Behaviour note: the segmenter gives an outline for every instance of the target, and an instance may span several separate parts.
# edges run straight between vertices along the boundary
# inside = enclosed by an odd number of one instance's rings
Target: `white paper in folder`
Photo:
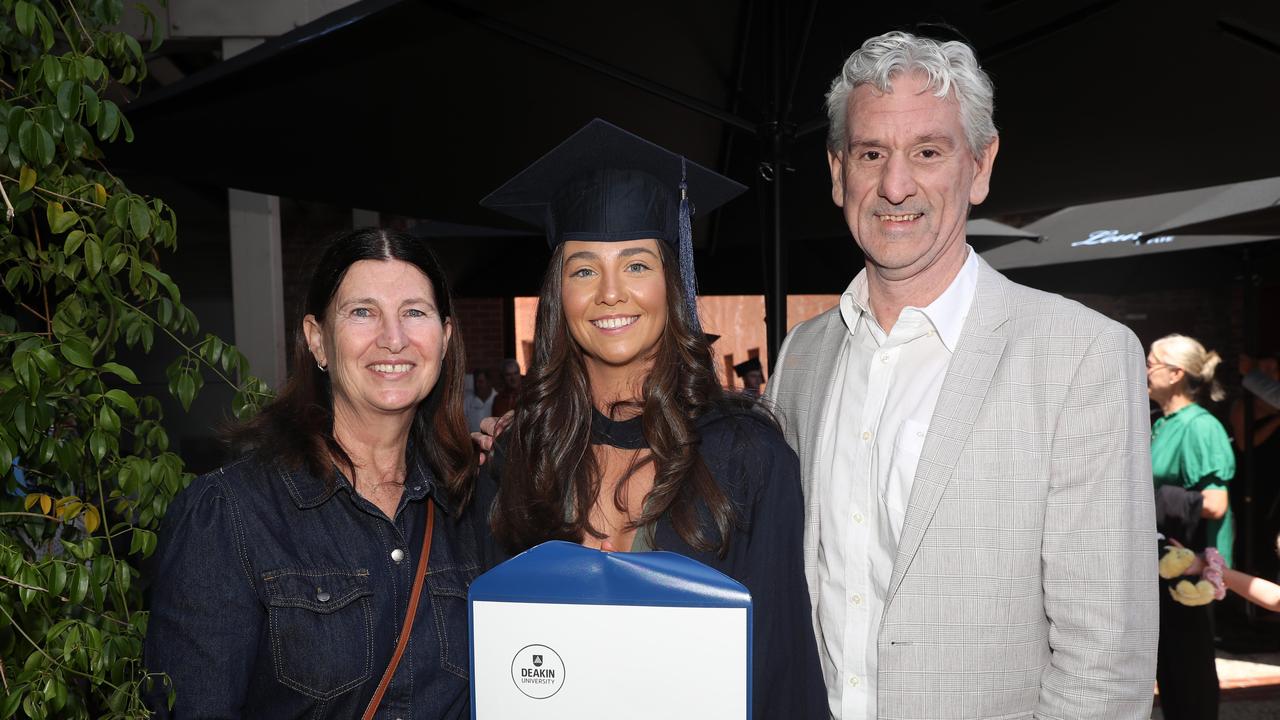
[[[672,553],[605,553],[569,543],[549,542],[532,549],[477,578],[469,590],[473,720],[568,720],[601,718],[743,720],[750,718],[751,596],[741,584],[694,560]]]

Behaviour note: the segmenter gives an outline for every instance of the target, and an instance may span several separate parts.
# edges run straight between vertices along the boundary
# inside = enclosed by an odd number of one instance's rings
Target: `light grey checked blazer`
[[[1072,301],[1013,283],[980,259],[977,292],[942,386],[914,480],[878,637],[878,710],[880,719],[1149,718],[1158,633],[1157,566],[1144,351],[1130,330]],[[767,393],[801,462],[806,503],[804,558],[817,633],[817,563],[820,505],[829,492],[819,485],[817,449],[822,447],[837,362],[849,334],[837,308],[796,327],[785,342]]]

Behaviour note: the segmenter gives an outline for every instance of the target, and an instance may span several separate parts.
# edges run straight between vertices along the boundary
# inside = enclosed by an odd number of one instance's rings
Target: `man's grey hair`
[[[938,97],[946,97],[953,91],[959,104],[961,120],[970,149],[977,158],[998,135],[993,121],[994,91],[990,78],[981,68],[972,49],[964,43],[956,41],[940,42],[899,31],[893,31],[869,39],[846,60],[840,74],[833,80],[826,102],[829,125],[827,144],[832,154],[845,150],[848,144],[847,125],[849,95],[858,86],[870,84],[882,92],[892,92],[892,81],[901,74],[922,71],[928,76],[928,88]]]

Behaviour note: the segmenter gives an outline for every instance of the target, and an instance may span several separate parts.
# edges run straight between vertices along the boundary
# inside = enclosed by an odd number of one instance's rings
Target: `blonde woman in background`
[[[1153,342],[1147,357],[1148,394],[1163,412],[1152,428],[1151,451],[1155,488],[1170,485],[1200,496],[1198,517],[1183,525],[1194,529],[1175,539],[1198,553],[1211,546],[1220,552],[1227,567],[1231,566],[1234,525],[1228,501],[1228,485],[1235,472],[1235,460],[1230,441],[1222,424],[1196,401],[1206,395],[1213,401],[1222,400],[1224,393],[1214,376],[1222,358],[1192,338],[1174,333]],[[1217,716],[1219,685],[1215,666],[1212,619],[1207,606],[1190,607],[1176,602],[1167,590],[1162,588],[1160,632],[1157,675],[1163,713],[1167,719],[1214,720]]]

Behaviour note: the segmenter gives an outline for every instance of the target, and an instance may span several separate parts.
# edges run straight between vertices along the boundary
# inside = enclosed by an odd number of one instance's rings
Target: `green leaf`
[[[72,604],[80,604],[84,599],[88,592],[90,581],[90,577],[85,567],[81,565],[76,567],[73,580],[70,587],[70,594],[69,599]]]
[[[112,223],[117,227],[122,229],[128,227],[130,207],[130,197],[118,193],[110,197],[105,205],[108,213],[111,217]]]
[[[59,213],[50,225],[50,229],[56,234],[60,234],[65,232],[69,229],[80,219],[78,214],[73,211],[67,211]]]
[[[76,250],[80,247],[86,237],[86,233],[81,230],[74,230],[68,234],[64,244],[63,252],[67,255],[74,254]]]
[[[96,124],[99,118],[100,110],[101,105],[98,96],[91,86],[82,84],[81,93],[85,107],[85,121],[88,125],[92,125]]]
[[[185,410],[189,410],[192,401],[196,392],[196,384],[195,380],[190,373],[184,373],[179,379],[177,385],[176,394],[182,405]]]
[[[179,290],[168,275],[150,263],[144,263],[144,272],[156,280],[168,293],[174,302],[180,302],[180,294]]]
[[[42,346],[42,347],[33,348],[30,353],[40,368],[47,376],[56,377],[61,373],[61,365],[47,348]]]
[[[134,233],[141,239],[146,237],[150,234],[151,226],[151,217],[145,201],[138,198],[133,198],[130,203],[129,212],[130,225]]]
[[[4,123],[0,123],[0,153],[3,152],[9,141],[9,133],[7,125]]]
[[[55,596],[60,595],[62,591],[66,586],[67,580],[67,574],[66,563],[61,561],[54,561],[52,565],[49,587],[50,592]]]
[[[33,161],[37,167],[44,167],[51,163],[54,157],[55,147],[53,137],[46,128],[27,119],[22,125],[19,132],[19,143],[22,153],[29,160]]]
[[[114,102],[107,100],[101,100],[102,108],[98,124],[98,139],[104,141],[113,138],[119,127],[121,115],[119,109]]]
[[[25,694],[21,685],[14,685],[8,694],[4,695],[0,702],[0,719],[6,720],[14,716],[21,704]]]
[[[19,191],[25,193],[34,187],[38,178],[36,172],[31,168],[24,164],[21,168],[19,178]]]
[[[114,434],[119,433],[120,429],[120,419],[117,413],[105,404],[99,409],[98,420],[99,427],[108,432]]]
[[[86,267],[90,277],[95,277],[101,268],[102,260],[102,254],[101,247],[97,240],[91,237],[84,242]]]
[[[35,18],[36,10],[34,6],[23,0],[19,0],[15,5],[15,16],[17,27],[20,33],[25,36],[30,36],[34,30],[36,22]]]
[[[55,40],[52,25],[44,13],[37,9],[36,16],[37,23],[40,34],[42,48],[47,52],[53,47]]]
[[[73,115],[79,107],[80,103],[80,84],[69,80],[63,80],[59,86],[56,95],[56,104],[59,112],[64,119],[71,119]]]
[[[115,362],[106,362],[101,365],[101,370],[113,373],[128,383],[137,385],[139,381],[135,373],[129,368]]]
[[[56,56],[50,55],[45,55],[42,60],[43,66],[42,75],[47,87],[51,92],[55,92],[58,86],[63,80],[65,76],[65,71],[63,66]],[[44,13],[38,13],[38,20]]]
[[[90,146],[91,138],[87,130],[74,121],[66,126],[63,135],[63,139],[67,154],[72,157],[79,158],[85,156]]]
[[[107,452],[107,440],[105,434],[96,428],[89,432],[87,440],[91,454],[95,461],[100,463]]]
[[[28,119],[22,122],[18,132],[19,146],[23,155],[30,161],[35,162],[37,155],[37,150],[36,127],[35,123]]]
[[[62,355],[69,361],[75,365],[84,368],[93,368],[92,354],[90,348],[87,343],[76,338],[67,338],[63,340],[60,348]]]

